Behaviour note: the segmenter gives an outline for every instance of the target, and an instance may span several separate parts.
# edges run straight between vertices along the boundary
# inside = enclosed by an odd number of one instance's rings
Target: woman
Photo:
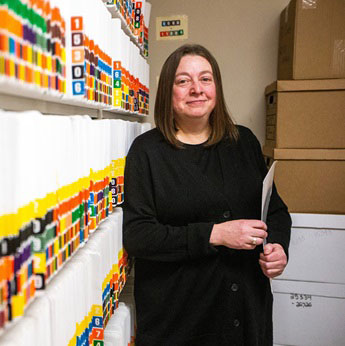
[[[272,345],[272,297],[269,279],[282,273],[287,261],[291,222],[287,209],[274,188],[272,195],[266,224],[260,220],[262,183],[267,171],[258,141],[249,129],[234,125],[226,109],[219,68],[215,59],[204,47],[197,45],[184,45],[170,55],[163,66],[160,77],[155,106],[155,116],[156,128],[140,136],[134,141],[127,157],[125,173],[124,245],[129,255],[135,257],[135,294],[137,317],[137,332],[136,345],[158,346],[201,345],[213,346],[232,345]],[[267,243],[262,251],[265,238]]]

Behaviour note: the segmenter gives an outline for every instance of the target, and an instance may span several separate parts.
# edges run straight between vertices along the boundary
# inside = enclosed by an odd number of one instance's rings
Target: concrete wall
[[[147,120],[153,123],[153,112],[158,78],[162,64],[170,53],[184,43],[199,43],[208,48],[216,58],[220,66],[227,105],[236,123],[244,125],[252,129],[263,145],[265,133],[265,115],[264,90],[267,85],[276,80],[279,26],[279,17],[281,12],[287,5],[290,0],[148,0],[152,5],[149,32],[150,93],[150,115]],[[156,16],[187,15],[189,32],[188,39],[163,41],[156,40]]]

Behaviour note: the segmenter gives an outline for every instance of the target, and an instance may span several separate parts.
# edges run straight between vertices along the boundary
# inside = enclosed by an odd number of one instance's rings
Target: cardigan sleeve
[[[157,219],[155,208],[154,193],[155,187],[152,176],[147,152],[141,148],[139,143],[134,142],[126,159],[125,174],[125,184],[124,188],[125,200],[123,207],[124,214],[123,231],[123,238],[124,246],[128,254],[133,257],[159,261],[180,261],[200,258],[206,256],[217,254],[218,250],[209,243],[210,236],[214,223],[209,222],[201,223],[193,223],[181,226],[174,226],[160,223]]]
[[[272,193],[270,200],[267,217],[266,223],[268,228],[268,237],[267,241],[270,243],[279,243],[283,247],[285,252],[288,258],[288,250],[290,241],[291,225],[292,224],[290,215],[287,207],[283,201],[280,197],[276,188],[275,184],[273,184]],[[262,152],[260,143],[259,142],[253,133],[251,133],[251,142],[255,153],[258,166],[262,175],[263,180],[268,171]]]

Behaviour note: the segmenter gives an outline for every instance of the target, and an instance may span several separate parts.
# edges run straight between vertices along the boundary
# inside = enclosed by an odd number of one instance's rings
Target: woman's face
[[[208,119],[215,106],[216,100],[216,88],[210,63],[203,57],[195,55],[187,55],[182,57],[176,71],[172,96],[172,101],[175,118],[178,122],[188,119]]]

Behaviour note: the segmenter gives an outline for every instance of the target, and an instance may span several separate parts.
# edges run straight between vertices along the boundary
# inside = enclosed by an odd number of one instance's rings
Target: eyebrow
[[[209,70],[205,70],[203,71],[202,71],[198,74],[201,75],[207,73],[209,73],[213,75],[213,72]],[[189,73],[185,72],[181,72],[175,75],[175,77],[177,77],[181,75],[189,75]]]

